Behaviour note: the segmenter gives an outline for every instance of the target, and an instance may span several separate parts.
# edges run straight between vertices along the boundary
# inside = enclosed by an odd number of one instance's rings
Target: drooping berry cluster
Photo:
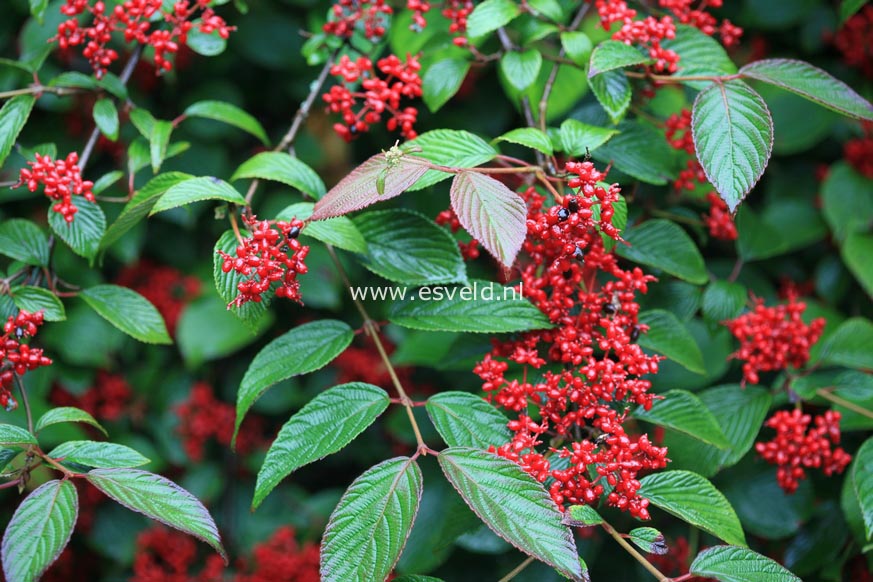
[[[627,271],[620,267],[614,254],[606,250],[600,233],[619,241],[618,231],[611,223],[620,190],[616,184],[604,189],[596,184],[606,177],[589,162],[567,164],[566,170],[576,176],[568,183],[578,194],[564,197],[561,204],[544,209],[544,198],[531,188],[522,194],[528,203],[528,231],[519,260],[522,292],[556,325],[552,330],[528,332],[512,340],[495,343],[495,347],[474,369],[492,401],[517,415],[508,425],[514,435],[511,442],[497,445],[497,454],[514,460],[538,480],[546,483],[555,502],[562,507],[573,504],[594,504],[603,496],[608,504],[647,520],[649,501],[639,496],[638,472],[665,467],[667,450],[653,445],[647,435],[628,436],[622,424],[633,404],[649,408],[655,397],[647,392],[652,384],[642,376],[658,372],[659,357],[646,355],[635,342],[647,328],[638,321],[639,306],[635,294],[647,292],[647,284],[655,279],[637,268]],[[507,375],[511,363],[521,367],[521,374]],[[599,220],[595,220],[594,207],[599,206]]]
[[[678,22],[695,27],[709,36],[719,35],[725,47],[736,46],[743,33],[742,28],[736,26],[725,18],[720,25],[716,18],[706,10],[722,8],[724,0],[707,0],[698,3],[698,8],[693,8],[694,0],[659,0],[660,7],[671,11]]]
[[[778,466],[777,481],[781,488],[790,494],[796,491],[800,480],[806,479],[806,469],[820,469],[828,476],[841,473],[851,460],[851,456],[838,446],[841,434],[839,426],[841,415],[838,411],[828,411],[814,418],[814,426],[810,426],[812,417],[798,409],[790,411],[777,411],[764,425],[777,431],[772,441],[755,443],[756,450],[763,459]]]
[[[755,306],[753,310],[725,323],[730,332],[740,341],[740,348],[730,356],[743,361],[744,382],[754,384],[759,382],[759,372],[782,370],[790,366],[797,368],[804,366],[808,360],[810,349],[820,337],[826,323],[825,319],[817,318],[808,325],[803,322],[802,315],[806,308],[806,304],[797,300],[793,294],[784,305],[765,306],[762,299],[755,299]]]
[[[74,395],[59,385],[54,386],[50,396],[51,403],[57,406],[73,406],[83,409],[100,421],[115,421],[120,419],[131,410],[131,402],[133,395],[133,390],[123,375],[110,373],[104,370],[98,370],[92,386],[79,396]]]
[[[684,152],[688,155],[686,162],[686,168],[680,171],[679,175],[674,184],[675,190],[694,190],[697,184],[707,184],[707,179],[702,167],[697,160],[691,127],[691,110],[684,109],[678,114],[671,115],[665,122],[665,136],[668,142],[674,149]]]
[[[393,12],[392,7],[384,0],[336,0],[329,13],[329,20],[323,25],[323,32],[342,38],[350,38],[357,28],[362,29],[365,36],[372,41],[378,41],[385,35],[388,18]]]
[[[844,157],[859,173],[868,178],[873,179],[873,122],[861,122],[864,129],[864,137],[848,140],[844,146]]]
[[[457,233],[461,227],[460,221],[452,208],[440,212],[436,217],[434,221],[438,224],[448,226],[452,233]],[[469,260],[474,260],[480,256],[479,241],[472,238],[469,242],[458,241],[458,246],[463,258]]]
[[[21,340],[34,337],[44,321],[44,311],[39,311],[34,314],[21,309],[17,315],[9,317],[3,327],[3,334],[0,338],[0,406],[9,411],[14,410],[17,406],[17,402],[11,392],[16,376],[20,377],[35,369],[52,364],[52,360],[43,355],[43,349],[32,348]]]
[[[417,57],[408,55],[405,63],[393,54],[377,61],[378,76],[370,59],[363,57],[353,60],[344,55],[331,69],[331,74],[341,79],[343,83],[332,86],[330,90],[322,96],[330,112],[341,114],[343,122],[334,125],[335,132],[348,142],[357,134],[368,131],[371,125],[380,122],[384,114],[390,114],[385,126],[390,131],[399,130],[406,139],[414,139],[417,135],[413,127],[417,119],[418,113],[414,106],[401,107],[401,100],[419,98],[422,94],[422,81],[419,75],[420,65]]]
[[[184,44],[190,31],[195,27],[193,20],[199,13],[196,26],[201,33],[210,34],[217,31],[221,38],[227,39],[235,27],[228,26],[224,19],[216,14],[211,6],[213,0],[177,0],[165,9],[163,0],[126,0],[122,3],[108,6],[104,0],[66,0],[60,11],[70,18],[59,25],[56,39],[61,49],[84,46],[82,54],[88,59],[97,77],[101,77],[119,56],[118,52],[109,46],[116,32],[120,33],[126,43],[134,42],[153,48],[155,64],[158,71],[167,71],[173,68],[167,56],[177,53],[180,43]],[[86,26],[81,25],[80,16],[87,13],[91,18]]]
[[[243,239],[237,248],[235,257],[219,250],[218,254],[224,259],[222,270],[226,273],[233,271],[249,278],[240,282],[237,288],[239,293],[227,307],[235,306],[239,307],[249,301],[261,302],[263,294],[267,292],[275,282],[279,284],[276,290],[276,296],[285,298],[302,303],[297,275],[306,273],[308,269],[304,262],[310,247],[301,244],[297,238],[304,225],[303,221],[293,218],[288,221],[259,221],[253,216],[242,218],[251,231],[251,236]]]
[[[873,46],[869,41],[873,32],[873,5],[867,5],[846,21],[836,34],[834,38],[834,44],[842,54],[844,62],[848,65],[858,69],[868,78],[873,78]]]
[[[25,184],[30,192],[35,192],[42,186],[45,195],[51,199],[57,201],[52,207],[53,211],[61,214],[68,223],[72,222],[78,209],[73,202],[73,196],[79,196],[88,201],[94,203],[95,199],[92,189],[94,183],[82,179],[81,170],[78,164],[78,156],[77,152],[71,152],[66,158],[53,161],[51,157],[47,155],[35,154],[36,161],[28,163],[29,168],[24,168],[20,170],[19,182],[12,187],[17,188]]]
[[[730,213],[727,205],[721,197],[715,192],[709,192],[706,198],[710,205],[708,214],[703,214],[702,219],[704,224],[708,229],[711,236],[716,239],[730,241],[738,239],[738,232],[733,218]]]
[[[117,277],[116,284],[133,289],[150,301],[158,310],[164,319],[170,334],[174,337],[177,324],[182,311],[200,292],[201,285],[200,280],[192,276],[186,276],[180,271],[170,266],[160,265],[147,260],[143,260],[126,268]]]
[[[450,21],[448,32],[455,36],[453,43],[458,46],[463,46],[467,44],[467,40],[464,35],[467,27],[467,18],[475,6],[472,0],[446,0],[442,4],[442,14]],[[407,0],[407,9],[413,11],[413,21],[411,28],[417,31],[421,31],[428,25],[425,16],[433,7],[431,3],[426,0]]]

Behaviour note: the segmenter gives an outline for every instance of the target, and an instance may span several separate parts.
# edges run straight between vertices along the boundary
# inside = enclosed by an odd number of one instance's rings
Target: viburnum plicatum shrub
[[[290,582],[294,581],[623,580],[758,582],[873,580],[873,304],[872,6],[862,1],[773,2],[570,0],[342,0],[311,3],[201,0],[12,0],[0,20],[0,470],[4,530],[0,552],[6,582],[77,580]]]

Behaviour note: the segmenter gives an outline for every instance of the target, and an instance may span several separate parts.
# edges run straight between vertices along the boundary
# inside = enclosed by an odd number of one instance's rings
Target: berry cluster
[[[467,27],[467,19],[475,6],[472,0],[444,0],[442,14],[450,21],[448,32],[454,35],[453,43],[458,46],[463,46],[467,44],[467,39],[464,35]],[[431,3],[426,0],[407,0],[407,9],[413,11],[413,19],[412,30],[421,31],[428,25],[425,16],[432,8]]]
[[[440,225],[448,225],[452,233],[456,233],[460,230],[461,226],[460,222],[454,210],[450,208],[439,213],[435,219],[435,222]],[[480,256],[479,241],[475,239],[472,239],[468,242],[457,241],[462,257],[467,260],[475,260]]]
[[[108,46],[116,32],[121,32],[125,43],[135,42],[153,48],[155,64],[158,71],[167,71],[173,68],[167,57],[179,51],[179,43],[184,44],[190,31],[196,26],[193,20],[199,10],[198,30],[206,35],[216,31],[225,40],[235,28],[230,26],[210,8],[213,0],[177,0],[165,10],[163,0],[128,0],[110,7],[104,0],[66,0],[60,11],[70,18],[59,25],[56,39],[62,50],[84,45],[83,56],[88,59],[97,77],[101,77],[119,56],[116,50]],[[90,23],[86,26],[81,26],[80,15],[90,14]],[[166,23],[167,28],[161,28],[161,22]]]
[[[844,145],[844,157],[859,173],[868,178],[873,180],[873,122],[862,122],[864,130],[864,137],[850,140]]]
[[[23,338],[33,338],[44,321],[44,315],[43,311],[32,313],[22,310],[15,316],[10,316],[3,327],[3,333],[0,337],[0,406],[11,412],[17,407],[17,402],[11,392],[11,388],[15,381],[16,376],[20,377],[35,369],[52,364],[52,360],[43,355],[43,349],[31,348],[28,344],[22,343]]]
[[[791,295],[785,305],[765,306],[762,299],[755,299],[755,306],[753,310],[725,323],[730,332],[740,341],[740,349],[730,356],[744,361],[743,367],[744,383],[758,384],[760,372],[782,370],[789,366],[799,368],[805,365],[809,358],[810,349],[820,337],[826,322],[824,318],[817,318],[808,325],[803,322],[802,315],[806,308],[806,303],[797,301],[797,295]]]
[[[77,397],[58,385],[54,385],[50,398],[51,402],[56,406],[73,406],[83,409],[99,420],[112,421],[118,420],[130,410],[133,393],[131,386],[122,375],[110,373],[104,370],[98,370],[93,385],[82,394]]]
[[[408,55],[405,63],[393,54],[378,60],[376,66],[381,76],[377,75],[371,60],[364,56],[352,61],[345,54],[331,69],[331,74],[341,79],[343,83],[332,86],[330,90],[322,96],[330,112],[341,114],[343,123],[334,124],[334,131],[348,142],[356,135],[368,131],[371,125],[380,122],[386,112],[391,116],[385,124],[389,131],[399,130],[406,139],[414,139],[417,135],[413,127],[417,119],[418,112],[413,106],[401,108],[401,100],[419,98],[422,94],[422,81],[419,75],[421,65],[416,57]],[[360,90],[353,90],[360,84]]]
[[[242,218],[251,231],[251,236],[242,240],[236,250],[235,257],[219,250],[218,254],[223,258],[222,271],[227,274],[233,271],[249,278],[238,283],[239,295],[227,306],[241,306],[247,302],[261,302],[263,294],[269,290],[273,283],[279,283],[275,296],[283,297],[302,303],[297,275],[306,273],[308,269],[304,262],[310,247],[301,244],[297,238],[304,225],[303,221],[294,218],[289,221],[259,221],[253,216]]]
[[[851,460],[851,456],[838,446],[841,434],[839,426],[841,415],[838,411],[828,411],[814,418],[814,426],[810,427],[812,417],[798,409],[790,411],[777,411],[764,425],[777,431],[772,441],[756,443],[755,448],[759,455],[768,462],[778,466],[777,481],[781,488],[790,494],[796,491],[800,480],[807,478],[805,469],[822,469],[826,476],[841,473]]]
[[[183,442],[183,446],[189,458],[194,461],[202,461],[206,444],[211,438],[224,447],[230,446],[232,438],[236,413],[234,406],[216,399],[212,386],[204,382],[197,382],[192,386],[189,398],[174,408],[179,421],[177,431]],[[236,449],[241,455],[263,446],[261,418],[249,414],[237,438]]]
[[[253,549],[251,562],[243,566],[251,573],[239,572],[233,582],[317,582],[321,580],[319,570],[320,550],[319,546],[310,542],[301,544],[297,541],[294,529],[286,526],[277,529],[271,538]]]
[[[708,9],[717,9],[723,7],[723,0],[706,0],[698,4],[698,9],[691,8],[696,0],[659,0],[660,7],[671,11],[680,23],[693,26],[709,36],[720,35],[724,47],[732,47],[737,45],[743,33],[742,28],[736,26],[726,19],[719,25],[716,18],[705,10]]]
[[[72,196],[80,196],[91,203],[96,202],[92,191],[93,183],[82,179],[81,170],[78,164],[78,153],[72,152],[66,158],[53,161],[50,156],[37,153],[35,162],[28,162],[29,168],[21,168],[19,182],[12,187],[16,188],[25,185],[32,192],[37,191],[41,185],[44,189],[44,194],[53,200],[57,201],[52,207],[53,211],[61,214],[68,223],[72,222],[79,209],[73,204]]]
[[[678,114],[671,115],[665,122],[665,136],[668,142],[674,149],[685,152],[688,156],[686,163],[686,168],[681,171],[674,183],[675,190],[694,190],[697,184],[707,184],[707,179],[702,167],[697,160],[691,127],[691,110],[684,109]]]
[[[844,62],[848,65],[858,69],[868,78],[873,78],[873,47],[869,41],[873,32],[873,5],[867,5],[846,21],[836,34],[834,38],[834,45],[842,53]]]
[[[201,284],[199,278],[184,275],[181,271],[169,266],[161,265],[146,260],[142,260],[136,264],[125,268],[117,277],[116,284],[133,289],[150,301],[158,310],[164,319],[170,334],[174,337],[177,324],[182,311],[188,303],[197,297],[200,292]]]
[[[323,31],[327,34],[347,39],[353,35],[357,26],[362,23],[364,34],[370,41],[378,41],[383,37],[386,31],[387,17],[393,13],[392,7],[384,0],[337,0],[333,5],[329,13],[329,21],[323,25]]]
[[[497,453],[515,461],[541,482],[546,482],[557,505],[596,504],[600,498],[640,519],[648,519],[648,500],[639,496],[638,472],[665,467],[667,450],[653,445],[647,435],[627,435],[622,423],[633,404],[649,408],[655,397],[648,393],[651,383],[641,377],[658,371],[659,356],[647,356],[635,342],[646,329],[638,320],[637,292],[646,293],[648,283],[655,279],[637,268],[627,271],[620,267],[614,254],[605,250],[602,234],[619,241],[619,233],[611,222],[620,190],[616,184],[605,189],[597,184],[606,177],[589,162],[567,164],[566,170],[575,176],[568,183],[578,194],[564,197],[560,205],[543,208],[544,198],[531,187],[522,194],[528,204],[528,234],[519,258],[523,293],[557,326],[549,330],[528,332],[512,340],[499,342],[474,369],[493,402],[518,415],[508,424],[514,435],[511,442],[496,448]],[[521,366],[520,374],[507,375],[511,363]],[[599,219],[595,219],[594,205],[600,206]]]
[[[709,213],[702,216],[703,223],[708,229],[711,236],[716,239],[728,241],[732,241],[738,239],[738,232],[735,224],[727,205],[721,197],[715,192],[708,192],[707,199],[710,204]]]

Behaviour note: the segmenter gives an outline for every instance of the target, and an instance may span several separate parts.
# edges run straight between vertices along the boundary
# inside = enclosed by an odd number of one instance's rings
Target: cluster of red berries
[[[440,225],[445,225],[449,227],[452,233],[456,233],[460,230],[461,226],[460,222],[454,210],[450,208],[439,213],[435,219],[435,222]],[[472,239],[468,242],[458,241],[458,246],[463,258],[467,260],[476,260],[480,255],[479,240]]]
[[[850,140],[844,145],[844,157],[858,172],[869,179],[873,179],[873,122],[864,121],[862,125],[864,129],[864,137]]]
[[[393,12],[392,7],[384,0],[337,0],[333,5],[329,13],[329,21],[322,26],[325,33],[342,38],[350,38],[358,25],[362,22],[364,35],[371,41],[378,41],[385,35],[388,18]]]
[[[129,411],[133,394],[131,386],[122,375],[110,373],[104,370],[98,370],[93,385],[82,394],[78,396],[72,394],[59,385],[54,385],[50,398],[51,402],[56,406],[74,406],[82,409],[101,421],[117,421]]]
[[[271,538],[253,549],[251,561],[246,560],[240,569],[250,573],[241,572],[236,575],[234,582],[317,582],[321,579],[319,571],[320,549],[318,545],[310,542],[301,544],[297,541],[294,529],[288,526],[277,529]]]
[[[511,340],[498,343],[474,369],[492,402],[518,415],[508,424],[514,435],[510,443],[499,444],[495,452],[519,463],[527,472],[546,484],[557,505],[595,504],[604,496],[607,503],[642,519],[648,519],[648,500],[639,496],[638,472],[665,467],[667,450],[652,444],[647,435],[630,436],[622,425],[633,404],[649,408],[656,397],[648,392],[652,384],[642,376],[657,373],[660,357],[647,355],[635,342],[647,328],[638,321],[639,309],[635,294],[647,292],[647,284],[655,279],[637,268],[627,271],[620,267],[614,254],[606,251],[601,234],[620,241],[617,229],[612,225],[613,205],[621,192],[616,184],[605,189],[597,184],[606,177],[589,162],[567,164],[567,171],[575,176],[568,184],[579,191],[553,207],[544,208],[545,198],[531,187],[522,194],[528,205],[528,232],[519,257],[521,290],[556,326],[551,330],[527,332]],[[522,367],[521,373],[506,377],[511,363]],[[599,220],[595,220],[594,205],[600,205]],[[538,413],[535,420],[528,408],[534,407]]]
[[[44,194],[53,200],[57,201],[52,207],[53,211],[61,214],[68,223],[72,222],[78,210],[72,200],[73,195],[80,196],[91,203],[96,202],[92,191],[93,183],[82,179],[81,170],[78,164],[78,156],[77,152],[71,152],[66,158],[53,161],[50,156],[37,153],[35,162],[27,162],[29,167],[20,169],[19,182],[12,187],[16,188],[25,185],[32,192],[37,191],[41,185],[44,189]]]
[[[331,74],[341,79],[343,83],[332,86],[330,90],[322,96],[330,112],[341,114],[343,122],[334,125],[334,131],[348,142],[356,135],[368,131],[371,125],[381,121],[383,114],[388,113],[390,117],[385,124],[389,131],[399,130],[406,139],[414,139],[417,135],[413,127],[417,119],[418,111],[412,106],[401,108],[401,100],[419,98],[422,94],[422,81],[419,73],[421,66],[417,57],[408,55],[405,63],[393,54],[377,61],[376,65],[381,77],[376,72],[370,59],[363,57],[353,60],[344,54],[331,69]],[[353,90],[360,84],[360,90]]]
[[[597,0],[595,4],[603,27],[608,30],[616,23],[620,23],[620,27],[612,34],[612,39],[630,44],[636,44],[646,47],[649,55],[655,62],[653,69],[660,72],[675,72],[679,61],[679,55],[674,51],[664,48],[661,44],[662,40],[675,38],[676,29],[675,24],[670,16],[663,16],[659,19],[652,16],[647,17],[641,20],[636,19],[638,12],[628,7],[627,3],[622,0]]]
[[[453,43],[458,46],[463,46],[467,44],[467,40],[464,34],[467,28],[467,19],[475,6],[472,0],[444,0],[442,14],[450,21],[448,32],[454,35]],[[413,19],[412,30],[421,31],[428,25],[425,16],[432,8],[431,3],[426,0],[407,0],[407,9],[413,11]]]
[[[820,337],[826,323],[825,319],[817,318],[808,325],[803,322],[802,315],[806,308],[806,304],[797,300],[797,295],[791,295],[785,305],[765,306],[762,299],[755,299],[755,306],[753,310],[725,323],[730,332],[740,341],[740,349],[730,356],[743,361],[744,383],[758,384],[760,372],[783,370],[789,366],[799,368],[805,365],[809,358],[810,349]]]
[[[133,289],[150,301],[158,310],[164,319],[170,334],[174,337],[177,324],[182,311],[200,293],[201,283],[198,278],[184,275],[181,271],[169,266],[160,265],[147,260],[143,260],[126,268],[117,276],[116,284]]]
[[[108,46],[116,32],[121,32],[126,43],[136,42],[153,48],[155,64],[158,71],[172,70],[172,64],[166,57],[179,51],[179,43],[184,44],[190,31],[195,27],[193,19],[200,10],[197,26],[200,32],[208,34],[216,31],[225,40],[235,28],[228,25],[211,7],[213,0],[177,0],[164,10],[164,0],[127,0],[113,7],[103,0],[66,0],[60,11],[70,18],[59,25],[56,38],[62,50],[84,45],[83,56],[88,59],[97,77],[101,77],[119,56],[116,50]],[[90,14],[91,20],[87,26],[82,26],[80,16],[86,13]],[[161,19],[169,28],[159,28]]]
[[[705,10],[710,9],[717,9],[723,7],[723,0],[706,0],[698,3],[698,9],[691,8],[696,0],[659,0],[660,7],[671,11],[678,22],[695,27],[710,36],[719,35],[725,47],[732,47],[737,45],[743,33],[742,28],[736,26],[726,19],[719,25],[716,18]]]
[[[709,192],[706,198],[710,205],[709,212],[702,216],[703,224],[708,228],[710,236],[716,239],[728,241],[732,241],[738,239],[738,232],[733,218],[729,211],[727,204],[724,201],[716,192]]]
[[[873,5],[867,5],[846,21],[836,34],[834,38],[834,45],[842,53],[844,62],[848,65],[858,69],[868,78],[873,78],[873,46],[869,41],[873,32]]]
[[[310,247],[301,244],[298,239],[305,222],[295,218],[288,221],[259,221],[255,216],[242,218],[251,231],[251,236],[242,240],[236,250],[235,257],[219,250],[218,254],[223,258],[222,271],[227,274],[233,271],[249,278],[238,283],[239,294],[229,303],[228,308],[235,306],[239,307],[248,302],[261,302],[263,294],[267,292],[275,282],[279,284],[275,295],[302,303],[297,275],[305,274],[308,270],[304,262]]]
[[[16,376],[20,377],[35,369],[52,364],[52,360],[43,355],[43,349],[31,348],[28,344],[22,343],[23,338],[33,338],[44,321],[44,315],[43,311],[32,313],[22,310],[15,316],[9,316],[3,327],[3,334],[0,338],[0,406],[8,411],[14,410],[17,406],[17,402],[11,392],[11,388],[15,381]]]
[[[768,462],[778,466],[777,479],[779,486],[789,494],[796,491],[800,480],[807,478],[805,469],[822,469],[826,476],[841,473],[850,462],[852,457],[837,445],[840,440],[840,424],[841,414],[837,411],[828,411],[814,418],[814,426],[810,427],[812,417],[798,409],[790,411],[777,411],[764,425],[777,431],[772,441],[756,443],[755,448],[759,455]]]

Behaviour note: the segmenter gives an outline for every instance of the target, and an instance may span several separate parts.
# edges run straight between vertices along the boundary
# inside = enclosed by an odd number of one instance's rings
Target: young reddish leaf
[[[400,195],[416,182],[428,169],[422,161],[404,154],[399,156],[391,152],[373,156],[345,177],[316,203],[311,219],[318,220],[343,215]],[[378,192],[380,182],[382,186],[382,194]]]
[[[511,267],[520,249],[527,231],[526,222],[526,207],[521,197],[499,181],[481,173],[461,171],[457,174],[451,185],[451,204],[460,222],[473,237],[479,240],[488,251],[507,267]]]

